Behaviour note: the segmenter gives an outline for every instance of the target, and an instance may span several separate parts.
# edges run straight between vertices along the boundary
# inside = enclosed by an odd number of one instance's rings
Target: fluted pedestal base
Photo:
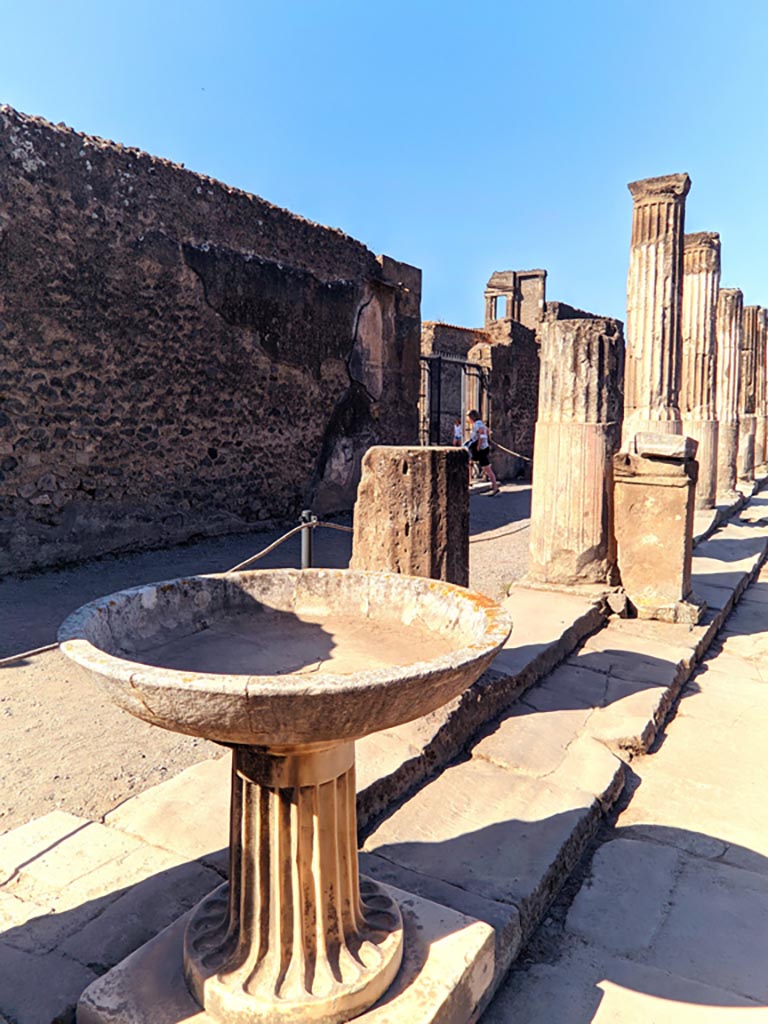
[[[396,903],[375,883],[367,879],[361,887],[358,875],[353,742],[318,748],[294,748],[273,751],[241,746],[234,748],[231,803],[230,882],[209,895],[194,911],[185,935],[184,971],[191,993],[215,1020],[230,1024],[275,1020],[287,1024],[310,1021],[328,1024],[350,1020],[375,1002],[390,985],[401,963],[403,947],[401,915]]]
[[[718,422],[712,419],[704,420],[683,418],[683,433],[695,439],[699,443],[696,456],[698,464],[698,477],[695,494],[695,510],[711,509],[715,505],[717,477]]]
[[[354,1019],[355,1024],[379,1024],[425,1022],[432,1024],[456,1024],[468,1020],[494,980],[494,933],[490,925],[388,885],[381,890],[402,907],[406,956],[392,985],[373,1007]],[[77,1023],[87,1024],[217,1024],[215,1017],[201,1008],[190,992],[183,973],[183,943],[189,912],[88,987],[77,1005]],[[248,1018],[250,1024],[278,1023],[283,1019],[273,1013],[265,1017],[255,1016]]]

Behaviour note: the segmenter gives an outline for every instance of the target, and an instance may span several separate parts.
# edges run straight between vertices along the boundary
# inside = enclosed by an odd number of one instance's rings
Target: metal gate
[[[419,400],[419,444],[424,445],[451,445],[453,441],[453,428],[455,419],[459,418],[463,432],[469,410],[476,409],[484,421],[488,423],[489,401],[489,371],[479,363],[468,361],[457,356],[432,354],[420,356],[421,380]]]

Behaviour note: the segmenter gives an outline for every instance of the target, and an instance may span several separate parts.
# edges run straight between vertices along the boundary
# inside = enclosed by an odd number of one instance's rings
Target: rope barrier
[[[264,557],[291,537],[306,529],[312,530],[317,527],[322,527],[336,530],[342,532],[353,533],[353,528],[339,524],[319,521],[312,521],[302,523],[288,531],[261,551],[235,566],[231,569],[227,570],[227,574],[239,571],[256,561]],[[33,649],[0,659],[0,666],[13,663],[60,647],[58,641],[54,643]]]
[[[503,451],[516,457],[522,459],[527,462],[532,462],[532,459],[523,455],[520,453],[513,450],[509,449],[502,445],[497,441],[493,440],[491,443]]]
[[[51,644],[23,652],[17,654],[0,660],[0,666],[24,659],[24,658],[36,655],[51,650],[58,648],[59,644],[56,642]]]
[[[303,530],[308,529],[312,530],[318,527],[323,527],[349,533],[353,533],[353,528],[337,524],[320,521],[310,521],[301,523],[276,540],[261,551],[235,566],[227,571],[227,574],[239,571],[256,561],[264,557],[292,536]]]

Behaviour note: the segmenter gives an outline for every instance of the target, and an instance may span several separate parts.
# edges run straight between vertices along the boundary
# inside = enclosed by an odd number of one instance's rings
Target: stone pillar
[[[469,580],[469,525],[468,456],[464,448],[376,446],[369,449],[363,459],[361,480],[354,509],[354,529],[351,568],[384,571],[434,578],[467,587]]]
[[[717,471],[718,423],[715,414],[716,352],[715,319],[720,277],[720,235],[711,231],[684,235],[684,271],[682,317],[682,348],[680,405],[684,433],[697,440],[699,465],[695,504],[698,509],[713,508],[715,504]]]
[[[755,450],[754,463],[756,468],[763,467],[768,459],[767,417],[768,413],[768,391],[766,379],[766,336],[768,312],[764,308],[758,307],[756,335],[755,380],[755,409],[756,413]]]
[[[541,329],[541,364],[538,419],[535,434],[529,577],[532,581],[554,584],[611,583],[617,582],[615,544],[613,532],[612,457],[620,446],[623,396],[624,347],[620,321],[605,319],[579,319],[547,322]]]
[[[633,198],[633,220],[627,292],[627,344],[625,374],[625,411],[622,447],[631,452],[635,433],[644,431],[679,434],[682,428],[679,406],[681,342],[680,326],[683,276],[683,247],[685,199],[690,187],[690,179],[686,173],[635,181],[628,186]]]
[[[748,482],[754,480],[755,459],[756,409],[756,364],[758,333],[758,320],[759,306],[745,306],[743,312],[743,327],[740,369],[739,445],[738,478]]]
[[[697,623],[706,606],[691,593],[691,580],[694,498],[697,473],[696,443],[692,438],[645,434],[638,437],[638,455],[621,452],[614,457],[615,495],[615,523],[619,568],[624,588],[639,617],[664,621]]]
[[[717,345],[715,407],[718,424],[717,493],[728,501],[739,497],[736,487],[739,440],[739,403],[740,363],[743,329],[743,296],[740,289],[720,289],[718,299],[716,315],[716,331]]]

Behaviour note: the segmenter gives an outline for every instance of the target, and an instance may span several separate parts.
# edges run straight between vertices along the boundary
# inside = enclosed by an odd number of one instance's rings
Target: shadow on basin
[[[195,538],[183,544],[158,550],[123,554],[108,554],[61,568],[39,569],[16,575],[10,574],[0,579],[0,614],[4,626],[0,638],[0,659],[53,642],[59,625],[76,608],[105,594],[157,580],[203,574],[224,572],[262,550],[286,532],[286,528],[207,538]],[[351,535],[337,530],[320,528],[314,533],[314,565],[327,568],[347,568],[351,553]],[[298,568],[301,564],[301,538],[296,534],[250,568]],[[349,514],[332,517],[340,525],[352,523]],[[21,663],[16,662],[9,668],[18,668]]]

